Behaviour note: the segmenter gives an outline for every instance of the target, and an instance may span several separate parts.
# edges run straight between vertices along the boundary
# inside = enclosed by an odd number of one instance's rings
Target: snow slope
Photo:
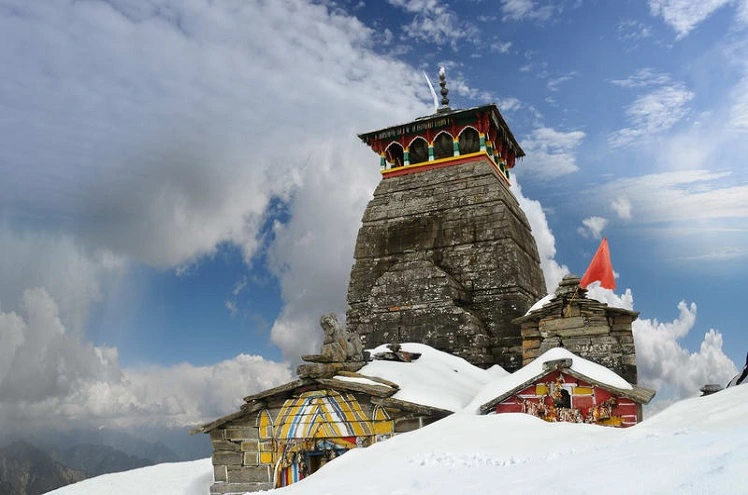
[[[103,494],[124,495],[207,495],[212,482],[213,472],[211,458],[193,461],[174,463],[166,463],[118,473],[107,474],[92,478],[48,492],[55,495],[99,495]]]
[[[710,396],[682,401],[635,427],[625,430],[583,424],[547,423],[528,415],[514,414],[483,416],[459,413],[418,431],[402,435],[365,449],[351,451],[333,461],[309,478],[287,488],[271,491],[280,495],[335,495],[353,489],[357,494],[446,495],[469,493],[498,494],[536,494],[540,493],[613,494],[643,493],[662,494],[747,494],[748,487],[748,386],[738,386]],[[209,459],[187,463],[161,465],[87,480],[50,493],[84,495],[96,493],[129,494],[207,494],[211,475]]]

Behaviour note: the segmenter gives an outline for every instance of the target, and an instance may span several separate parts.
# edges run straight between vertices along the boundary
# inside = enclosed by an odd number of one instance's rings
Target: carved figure
[[[334,362],[340,362],[345,361],[348,355],[348,341],[345,332],[342,328],[336,314],[334,313],[329,313],[322,316],[320,320],[320,324],[325,333],[325,336],[320,354],[327,360]]]

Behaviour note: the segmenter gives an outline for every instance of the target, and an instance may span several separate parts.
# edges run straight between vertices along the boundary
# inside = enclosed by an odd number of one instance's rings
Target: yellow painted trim
[[[576,386],[573,390],[573,394],[577,396],[588,396],[593,394],[593,388],[589,387]]]
[[[614,416],[610,418],[605,420],[598,421],[596,424],[606,426],[612,426],[616,427],[621,425],[623,422],[622,418],[619,416]]]
[[[473,153],[438,159],[431,161],[427,161],[416,164],[399,167],[380,171],[382,175],[386,175],[389,173],[396,171],[416,169],[425,166],[430,166],[451,161],[458,159],[462,160],[462,159],[480,156],[482,155],[491,159],[491,156],[485,151],[479,151]]]
[[[537,384],[536,387],[536,395],[539,396],[543,396],[547,394],[548,392],[548,387],[544,384]]]

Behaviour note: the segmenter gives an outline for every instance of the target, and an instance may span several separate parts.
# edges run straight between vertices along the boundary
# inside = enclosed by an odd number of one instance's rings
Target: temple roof
[[[373,140],[385,139],[389,137],[412,134],[431,128],[446,126],[448,121],[455,121],[459,122],[466,121],[477,114],[488,112],[494,125],[511,148],[516,157],[526,156],[495,104],[490,104],[466,109],[448,110],[442,110],[430,115],[419,117],[412,121],[405,123],[387,127],[379,130],[358,134],[359,138],[369,146]]]

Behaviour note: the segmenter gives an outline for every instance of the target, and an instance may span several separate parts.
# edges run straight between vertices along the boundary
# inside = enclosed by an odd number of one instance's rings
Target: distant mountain
[[[79,444],[64,450],[55,457],[57,461],[69,467],[83,472],[90,478],[101,474],[119,472],[156,464],[154,461],[133,456],[109,446],[89,444]]]
[[[37,495],[82,480],[86,477],[85,473],[65,466],[56,461],[44,451],[25,442],[17,441],[0,449],[0,495]]]
[[[54,430],[46,431],[33,437],[29,437],[28,441],[34,444],[48,446],[62,456],[68,448],[83,444],[109,446],[130,456],[149,460],[152,464],[156,463],[180,461],[184,459],[163,443],[159,441],[154,442],[143,440],[125,432],[107,429],[74,429],[65,431]]]

